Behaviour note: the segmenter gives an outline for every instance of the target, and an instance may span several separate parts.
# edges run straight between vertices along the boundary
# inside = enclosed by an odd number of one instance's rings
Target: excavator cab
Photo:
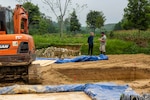
[[[13,34],[14,33],[13,20],[13,14],[12,10],[10,10],[9,6],[8,8],[4,7],[1,7],[0,5],[0,35],[5,34]]]

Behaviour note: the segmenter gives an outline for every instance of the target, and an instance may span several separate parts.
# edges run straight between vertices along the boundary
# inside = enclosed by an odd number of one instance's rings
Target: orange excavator
[[[21,6],[23,5],[16,5],[16,7],[13,12],[10,8],[11,7],[4,7],[0,6],[0,82],[5,82],[20,81],[20,80],[25,82],[32,83],[39,83],[40,80],[37,71],[37,66],[30,63],[35,60],[36,56],[35,55],[35,47],[33,39],[31,35],[29,35],[28,26],[28,14],[26,10]]]

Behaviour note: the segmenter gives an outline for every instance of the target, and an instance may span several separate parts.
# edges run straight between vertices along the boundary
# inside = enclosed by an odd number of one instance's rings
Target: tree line
[[[78,18],[77,13],[85,9],[87,5],[85,4],[80,6],[78,3],[76,6],[76,8],[72,8],[72,12],[69,14],[67,18],[65,18],[67,10],[68,10],[72,0],[65,0],[63,3],[62,0],[42,0],[43,3],[49,7],[49,11],[52,11],[55,16],[56,16],[57,20],[57,22],[53,21],[50,16],[48,16],[43,13],[39,11],[39,9],[38,5],[33,4],[32,1],[33,0],[17,0],[18,2],[23,3],[23,7],[28,11],[29,15],[29,29],[30,33],[35,34],[40,33],[38,34],[53,33],[60,33],[61,38],[63,36],[63,32],[67,33],[70,32],[76,34],[74,33],[82,32],[81,26],[82,26]],[[131,29],[146,30],[150,27],[150,2],[147,0],[128,0],[128,4],[126,8],[124,10],[124,14],[122,20],[116,24],[114,30],[122,30],[127,29],[125,30]],[[86,20],[87,28],[95,32],[96,28],[101,29],[104,24],[106,20],[104,15],[102,11],[98,11],[92,10],[87,14]]]
[[[48,33],[60,33],[60,36],[62,36],[64,31],[66,34],[67,32],[76,33],[81,32],[81,23],[80,23],[78,18],[77,13],[84,9],[86,6],[86,4],[80,6],[79,4],[76,4],[76,8],[72,8],[72,12],[70,13],[66,19],[64,19],[64,15],[65,16],[68,9],[68,7],[71,3],[71,0],[65,0],[64,7],[65,8],[63,8],[61,0],[42,0],[44,4],[45,4],[49,6],[49,10],[53,12],[53,13],[56,17],[57,18],[57,22],[53,21],[50,16],[46,16],[44,13],[40,12],[39,6],[34,4],[33,5],[32,0],[16,0],[20,3],[22,3],[24,8],[28,11],[29,15],[29,30],[31,34],[37,33],[41,34]],[[86,19],[87,27],[89,28],[94,31],[95,31],[96,28],[99,28],[104,25],[105,19],[103,12],[99,11],[93,11],[91,10],[87,15],[87,21]],[[59,10],[59,13],[56,12],[58,12]],[[57,11],[56,10],[57,8]]]

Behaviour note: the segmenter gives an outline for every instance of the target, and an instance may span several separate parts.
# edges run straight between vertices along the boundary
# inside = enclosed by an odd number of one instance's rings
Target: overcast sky
[[[122,18],[124,13],[124,10],[123,9],[127,6],[128,0],[107,0],[109,1],[105,0],[72,0],[72,4],[73,4],[77,3],[81,5],[86,4],[87,4],[87,8],[85,8],[82,12],[78,13],[77,14],[79,20],[83,27],[84,26],[86,25],[86,16],[89,12],[91,10],[101,11],[103,12],[106,19],[105,24],[111,23],[115,23],[119,22]],[[42,0],[33,0],[31,1],[35,4],[38,4],[39,7],[41,12],[42,12],[51,17],[53,18],[51,19],[56,21],[56,17],[54,16],[52,12],[51,12],[46,9],[49,9],[48,6],[47,6],[40,1]],[[3,6],[11,6],[11,8],[14,8],[15,6],[18,2],[15,1],[17,0],[0,0],[0,5]],[[73,7],[75,6],[73,5],[72,5]]]

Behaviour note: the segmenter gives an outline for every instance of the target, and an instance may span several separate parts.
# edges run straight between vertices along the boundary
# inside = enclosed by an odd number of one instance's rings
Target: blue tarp
[[[36,60],[56,60],[55,64],[56,63],[62,63],[75,62],[80,62],[91,61],[104,60],[108,60],[108,56],[101,54],[98,56],[86,56],[88,55],[79,56],[75,58],[68,58],[62,59],[48,58],[36,58]]]
[[[120,96],[123,94],[138,95],[127,85],[118,85],[111,83],[97,83],[93,84],[83,84],[69,85],[65,85],[51,86],[47,86],[35,85],[25,86],[17,85],[11,86],[0,88],[0,94],[14,94],[31,93],[47,93],[64,92],[75,92],[79,91],[79,92],[83,91],[84,92],[92,98],[92,100],[120,100]]]
[[[85,93],[89,95],[92,99],[93,100],[120,100],[120,96],[123,94],[129,94],[138,95],[127,85],[117,85],[110,83],[105,84],[107,83],[103,84],[93,84],[95,85],[91,84],[88,84],[84,87],[86,87],[84,91]]]

